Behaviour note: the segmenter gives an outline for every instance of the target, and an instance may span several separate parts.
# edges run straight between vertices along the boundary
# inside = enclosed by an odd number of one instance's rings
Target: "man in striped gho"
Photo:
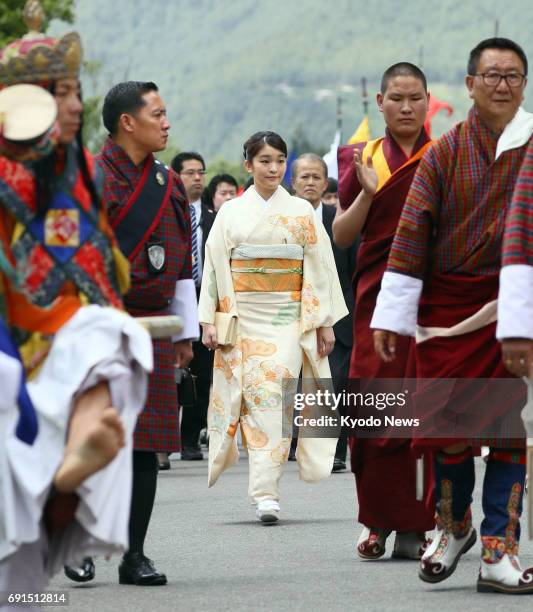
[[[436,142],[421,161],[402,212],[371,325],[374,330],[376,348],[385,361],[393,360],[397,335],[416,335],[417,374],[420,379],[485,379],[509,377],[496,338],[496,309],[505,218],[533,127],[533,116],[520,107],[527,78],[527,59],[521,47],[509,39],[495,38],[480,42],[470,53],[466,86],[474,104],[466,118]],[[479,435],[503,414],[525,403],[524,393],[498,401],[486,394],[482,412],[473,418],[476,403],[470,398],[455,406],[458,418],[470,417],[475,423],[471,440],[448,436],[414,440],[419,447],[432,448],[435,453],[435,494],[437,510],[437,533],[433,542],[421,559],[419,578],[432,584],[448,578],[454,571],[461,555],[474,545],[476,538],[470,509],[475,478],[473,454],[480,445],[488,442]],[[522,570],[518,557],[519,523],[525,479],[524,439],[499,438],[489,441],[490,449],[483,486],[482,558],[477,588],[482,591],[533,593],[533,568]],[[429,400],[424,420],[444,417],[441,406]]]

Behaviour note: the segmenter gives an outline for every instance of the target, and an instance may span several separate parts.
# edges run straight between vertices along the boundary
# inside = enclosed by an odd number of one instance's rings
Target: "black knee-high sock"
[[[137,552],[143,554],[143,547],[154,503],[156,491],[158,467],[156,453],[147,451],[133,451],[133,480],[132,495],[129,526],[129,552]]]

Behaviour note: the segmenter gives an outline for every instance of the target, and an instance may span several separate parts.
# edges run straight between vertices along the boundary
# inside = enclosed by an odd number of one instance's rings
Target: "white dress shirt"
[[[315,211],[315,216],[317,221],[323,222],[323,204],[321,201],[318,206],[314,209]]]

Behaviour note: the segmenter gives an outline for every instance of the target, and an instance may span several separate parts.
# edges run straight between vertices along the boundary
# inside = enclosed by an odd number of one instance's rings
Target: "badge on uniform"
[[[159,242],[152,242],[148,241],[145,245],[147,254],[148,270],[150,276],[154,276],[164,272],[166,265],[166,255],[163,243]]]

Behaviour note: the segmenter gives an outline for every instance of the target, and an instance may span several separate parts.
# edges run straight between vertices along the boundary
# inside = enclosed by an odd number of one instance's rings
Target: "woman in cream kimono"
[[[199,310],[199,317],[203,327],[203,342],[209,349],[216,349],[208,423],[210,439],[209,454],[209,487],[214,484],[222,472],[238,460],[238,451],[235,436],[239,423],[248,450],[249,462],[249,497],[257,506],[257,517],[265,523],[278,521],[279,512],[279,483],[283,463],[287,460],[290,444],[292,409],[282,405],[283,384],[298,379],[301,371],[304,381],[331,378],[327,357],[334,345],[333,324],[347,314],[328,237],[322,225],[316,225],[314,210],[308,202],[292,196],[280,185],[286,170],[287,147],[281,137],[271,132],[258,132],[244,144],[245,166],[255,182],[242,196],[227,203],[218,213],[207,242]],[[297,457],[301,479],[311,482],[317,481],[330,474],[336,445],[336,438],[301,437]],[[237,334],[230,344],[221,323],[235,317]]]

